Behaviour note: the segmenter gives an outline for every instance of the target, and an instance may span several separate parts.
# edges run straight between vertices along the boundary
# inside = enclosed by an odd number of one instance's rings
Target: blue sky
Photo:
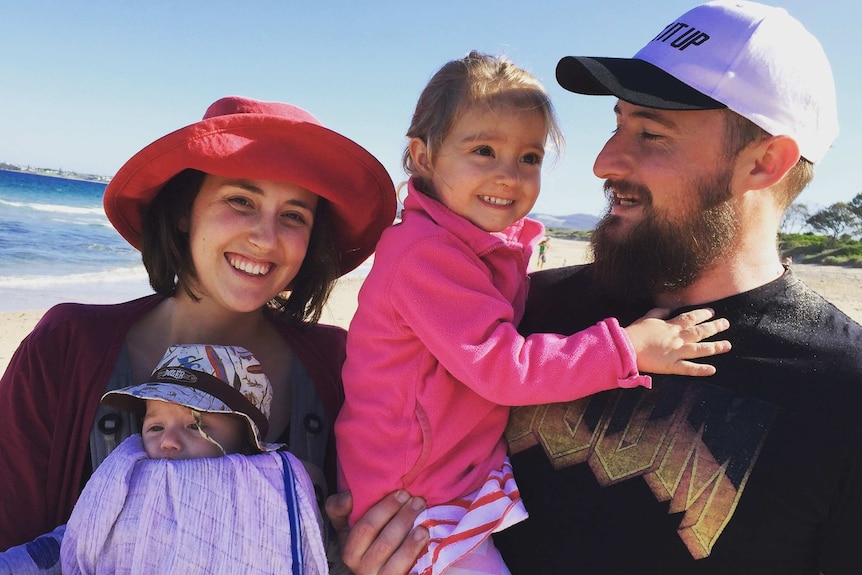
[[[561,215],[578,212],[598,215],[604,207],[600,181],[592,175],[592,162],[614,127],[613,98],[578,96],[562,90],[553,79],[558,58],[567,55],[630,56],[667,24],[698,1],[665,0],[648,9],[641,0],[489,1],[404,1],[340,2],[177,0],[59,2],[39,0],[0,0],[0,161],[111,176],[136,151],[158,137],[199,119],[210,102],[229,94],[291,102],[313,112],[325,125],[358,141],[378,157],[397,183],[405,178],[399,164],[404,137],[418,94],[438,66],[473,49],[507,56],[542,79],[554,102],[568,142],[564,157],[545,167],[543,189],[535,211]],[[859,72],[862,3],[846,1],[777,0],[819,37],[831,60],[838,90],[841,136],[818,168],[815,181],[799,200],[814,208],[848,200],[861,191],[862,131],[862,76]]]

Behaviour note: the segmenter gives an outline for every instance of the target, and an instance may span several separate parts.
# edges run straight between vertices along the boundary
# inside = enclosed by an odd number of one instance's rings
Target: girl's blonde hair
[[[466,57],[448,62],[436,72],[420,95],[407,134],[408,139],[418,138],[425,142],[429,160],[433,162],[435,152],[442,146],[442,142],[462,113],[477,105],[484,105],[491,109],[510,107],[520,110],[535,110],[543,114],[551,147],[558,152],[562,151],[564,140],[550,98],[542,84],[531,74],[504,57],[493,56],[472,50]],[[407,146],[402,155],[402,165],[408,176],[415,176],[416,172]]]

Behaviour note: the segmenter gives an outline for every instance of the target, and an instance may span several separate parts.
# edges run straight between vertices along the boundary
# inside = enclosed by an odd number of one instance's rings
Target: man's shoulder
[[[862,325],[817,292],[800,282],[804,286],[795,295],[795,307],[791,313],[787,313],[783,321],[788,331],[795,330],[804,334],[796,337],[805,339],[806,351],[816,358],[823,358],[837,370],[846,370],[853,374],[855,379],[862,375]]]
[[[531,274],[530,287],[527,305],[519,330],[522,334],[543,333],[555,333],[569,335],[586,328],[608,317],[615,317],[625,324],[629,323],[641,315],[645,309],[643,305],[616,299],[605,290],[599,289],[594,282],[590,273],[590,264],[542,270]]]
[[[589,267],[589,264],[578,265],[547,269],[530,273],[530,281],[531,297],[536,296],[541,296],[543,292],[566,289],[574,285],[579,283],[585,287],[589,286],[590,280],[586,271]]]
[[[787,273],[786,286],[772,301],[772,308],[767,310],[768,318],[763,321],[768,326],[772,324],[778,324],[784,327],[786,332],[804,332],[809,346],[815,348],[819,342],[830,347],[841,341],[852,342],[853,348],[862,349],[862,333],[862,326],[827,299],[791,273]]]

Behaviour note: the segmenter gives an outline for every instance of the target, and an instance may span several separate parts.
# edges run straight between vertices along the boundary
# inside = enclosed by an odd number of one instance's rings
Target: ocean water
[[[44,310],[57,303],[71,301],[86,303],[117,303],[152,293],[139,252],[129,245],[109,223],[101,205],[106,184],[25,173],[0,170],[0,312],[24,310]],[[349,276],[365,276],[371,266],[367,261]]]
[[[114,303],[151,293],[139,252],[130,246],[110,225],[102,207],[102,198],[106,185],[102,183],[67,179],[26,173],[0,170],[0,311],[43,309],[60,302]]]

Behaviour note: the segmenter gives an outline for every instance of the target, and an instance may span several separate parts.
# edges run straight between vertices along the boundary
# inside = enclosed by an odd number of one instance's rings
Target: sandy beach
[[[795,264],[793,269],[808,285],[828,299],[839,308],[857,321],[862,322],[862,269],[800,264]],[[0,313],[0,370],[4,371],[14,351],[39,320],[45,310],[31,310]],[[356,308],[358,291],[364,279],[360,277],[345,277],[338,281],[321,322],[347,327]],[[587,242],[553,238],[547,254],[546,268],[583,263],[587,256]]]

